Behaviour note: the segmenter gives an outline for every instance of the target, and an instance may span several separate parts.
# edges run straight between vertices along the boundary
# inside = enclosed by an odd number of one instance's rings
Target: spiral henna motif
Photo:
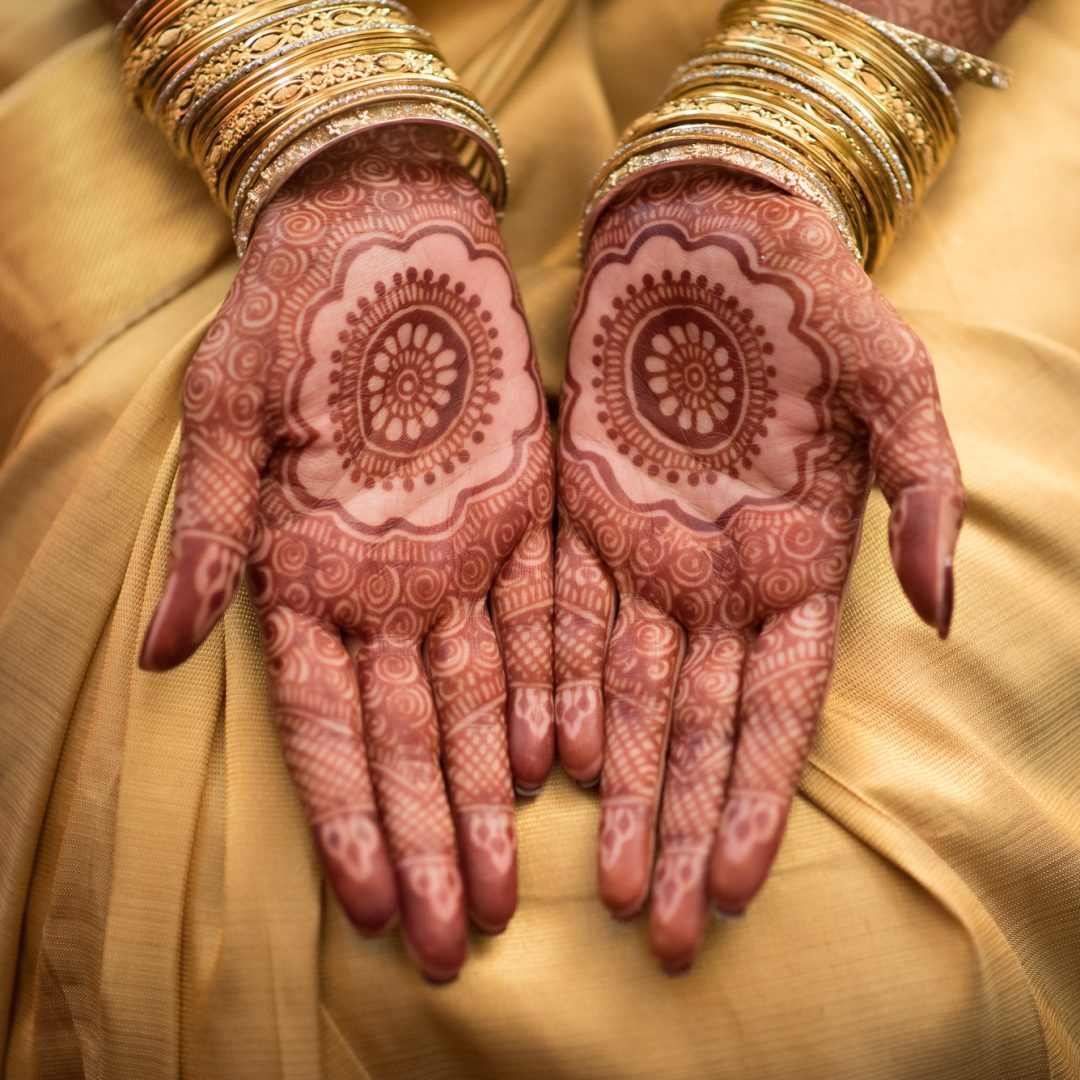
[[[571,335],[559,450],[559,534],[556,564],[556,718],[560,751],[572,774],[587,782],[601,772],[599,894],[615,915],[632,915],[653,889],[649,939],[662,962],[675,968],[688,965],[704,933],[708,899],[724,911],[740,912],[761,887],[776,853],[827,688],[842,594],[850,571],[872,468],[893,507],[890,535],[897,573],[919,615],[945,632],[951,606],[951,556],[963,510],[959,474],[925,349],[864,275],[820,210],[760,183],[715,169],[678,168],[639,180],[615,197],[592,237]]]
[[[245,566],[263,630],[282,748],[328,879],[360,929],[376,933],[402,917],[407,946],[430,979],[451,979],[465,960],[466,913],[489,932],[503,928],[517,904],[512,783],[531,790],[541,783],[553,759],[551,471],[550,429],[521,306],[488,202],[457,164],[443,133],[406,125],[355,136],[328,149],[297,174],[265,209],[241,270],[186,377],[172,557],[165,592],[143,644],[142,665],[160,670],[190,655],[231,600]]]

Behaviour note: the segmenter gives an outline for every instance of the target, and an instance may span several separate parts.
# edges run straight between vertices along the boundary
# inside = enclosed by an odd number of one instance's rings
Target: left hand
[[[897,575],[919,615],[946,634],[952,603],[951,562],[963,508],[957,461],[943,420],[930,359],[918,338],[876,290],[823,212],[807,202],[717,168],[670,169],[628,186],[605,212],[591,239],[570,343],[559,450],[559,531],[556,559],[556,718],[560,755],[570,774],[587,783],[601,773],[600,895],[615,916],[628,917],[642,907],[651,887],[650,944],[666,967],[686,967],[703,937],[707,904],[740,914],[762,885],[774,859],[830,679],[838,620],[874,466],[892,509],[890,536]],[[660,792],[659,857],[652,867]]]

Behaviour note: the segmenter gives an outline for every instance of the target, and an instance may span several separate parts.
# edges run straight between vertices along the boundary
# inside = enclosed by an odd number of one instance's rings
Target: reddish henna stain
[[[465,958],[465,910],[486,930],[501,929],[517,903],[512,774],[539,784],[551,761],[552,467],[547,415],[521,307],[490,206],[454,161],[442,133],[407,124],[346,140],[321,154],[290,181],[265,211],[238,276],[190,368],[184,387],[182,444],[171,572],[144,649],[147,666],[163,667],[189,653],[221,616],[246,562],[263,632],[283,751],[330,882],[357,925],[372,932],[403,916],[408,946],[430,979],[452,979]]]
[[[894,506],[894,558],[918,611],[933,620],[926,597],[945,597],[943,559],[955,541],[962,501],[959,476],[925,349],[868,281],[820,210],[773,189],[718,170],[688,168],[661,172],[626,188],[608,209],[591,241],[571,339],[559,449],[559,547],[556,577],[557,718],[560,744],[579,767],[597,746],[603,746],[599,891],[613,914],[632,914],[653,887],[650,933],[653,948],[669,968],[688,964],[704,932],[708,898],[723,910],[741,910],[760,887],[774,858],[828,683],[841,598],[850,570],[871,477],[871,443],[878,479]],[[659,857],[652,863],[660,792]]]

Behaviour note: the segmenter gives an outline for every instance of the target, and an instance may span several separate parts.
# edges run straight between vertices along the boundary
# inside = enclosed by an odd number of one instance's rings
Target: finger
[[[401,911],[407,946],[427,978],[445,982],[455,977],[466,957],[466,927],[462,883],[455,850],[453,827],[439,762],[439,738],[434,699],[416,646],[387,638],[374,638],[364,641],[350,641],[359,674],[367,751],[375,792],[398,881]]]
[[[552,696],[552,663],[553,565],[551,530],[545,524],[529,532],[519,543],[496,577],[492,594],[493,616],[505,666],[508,698],[507,711],[510,762],[515,783],[523,794],[533,794],[546,778],[554,758],[554,708]]]
[[[682,635],[671,620],[645,601],[631,597],[621,605],[606,659],[604,678],[606,744],[601,783],[601,814],[599,856],[599,890],[602,901],[616,917],[629,917],[641,907],[647,896],[654,849],[655,822],[674,688],[682,646]]]
[[[889,532],[892,560],[901,585],[918,615],[946,637],[951,620],[953,604],[953,557],[963,514],[964,497],[958,462],[943,415],[932,364],[924,345],[879,293],[875,295],[873,350],[848,393],[850,409],[868,426],[876,477],[891,507]]]
[[[359,693],[352,665],[337,632],[312,618],[278,607],[261,619],[282,751],[316,845],[326,876],[350,919],[364,932],[377,933],[390,927],[397,917],[397,897],[394,876],[379,825],[362,737]]]
[[[833,596],[814,596],[786,612],[769,618],[749,652],[743,683],[740,720],[731,778],[725,798],[717,839],[710,858],[709,885],[710,897],[721,913],[740,914],[763,885],[781,841],[791,803],[808,754],[832,670],[840,600]]]
[[[673,710],[671,745],[666,767],[660,823],[660,849],[654,874],[650,918],[650,941],[653,951],[667,969],[677,970],[688,967],[703,937],[707,918],[707,861],[718,827],[724,787],[731,765],[741,673],[746,651],[743,635],[731,632],[697,634],[691,637],[686,658],[679,675]]]
[[[503,667],[495,634],[482,603],[467,607],[463,605],[430,633],[427,644],[427,660],[441,723],[445,769],[464,873],[469,912],[476,924],[488,932],[498,932],[506,926],[516,907],[516,843],[513,819],[513,798],[505,719],[506,691]]]
[[[262,430],[262,392],[253,375],[245,380],[234,374],[246,361],[246,346],[238,344],[225,307],[208,332],[191,363],[183,384],[181,439],[169,567],[163,594],[145,636],[139,662],[144,670],[161,671],[186,660],[202,642],[231,601],[240,580],[253,537],[259,473],[266,452]]]
[[[556,687],[555,702],[555,719],[560,760],[568,773],[582,783],[592,784],[599,775],[603,758],[604,734],[602,679],[605,652],[611,631],[614,608],[614,589],[603,565],[574,527],[563,518],[559,526],[556,557],[554,658]]]

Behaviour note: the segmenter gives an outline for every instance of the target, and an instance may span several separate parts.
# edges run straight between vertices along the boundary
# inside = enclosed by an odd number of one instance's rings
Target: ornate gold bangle
[[[266,154],[266,161],[256,161],[233,204],[233,229],[238,251],[242,256],[246,249],[258,214],[291,175],[325,147],[358,131],[405,121],[417,121],[434,123],[459,132],[457,151],[479,187],[497,208],[505,202],[506,165],[500,145],[493,140],[494,129],[476,122],[455,105],[434,100],[426,88],[418,88],[416,100],[402,99],[383,101],[380,95],[372,95],[368,103],[361,97],[351,110],[333,113],[328,120],[317,122],[298,135],[290,136],[277,154]],[[482,147],[471,168],[468,163],[468,146]],[[472,139],[461,134],[467,129]]]
[[[600,169],[595,179],[585,208],[579,237],[581,254],[586,250],[590,236],[603,211],[617,192],[629,182],[660,169],[680,164],[717,163],[747,172],[819,206],[830,218],[857,259],[862,260],[863,256],[847,211],[833,189],[809,168],[804,161],[773,140],[716,124],[684,125],[651,134],[622,145]]]
[[[329,143],[361,129],[401,121],[433,123],[452,130],[458,159],[499,212],[506,202],[506,159],[494,123],[441,57],[430,34],[414,24],[407,8],[396,0],[136,0],[118,26],[116,35],[124,52],[124,84],[134,104],[158,123],[178,153],[198,168],[211,191],[230,214],[239,251],[245,250],[258,212],[293,171]]]
[[[731,0],[720,13],[716,31],[700,55],[678,68],[659,106],[630,125],[615,152],[594,179],[583,215],[582,242],[586,242],[600,212],[622,184],[648,170],[680,162],[717,161],[769,180],[825,209],[868,270],[878,267],[917,204],[945,166],[959,136],[959,112],[942,72],[1000,88],[1008,81],[1001,68],[852,9],[838,0]]]
[[[192,57],[180,60],[162,76],[163,85],[156,97],[155,108],[160,123],[170,141],[199,114],[203,106],[225,90],[236,80],[266,62],[321,42],[341,38],[355,40],[359,29],[354,19],[363,18],[363,31],[409,31],[412,39],[423,40],[423,31],[402,22],[398,13],[389,19],[380,12],[380,6],[370,4],[344,5],[315,0],[299,12],[268,16],[251,26],[245,27]]]

